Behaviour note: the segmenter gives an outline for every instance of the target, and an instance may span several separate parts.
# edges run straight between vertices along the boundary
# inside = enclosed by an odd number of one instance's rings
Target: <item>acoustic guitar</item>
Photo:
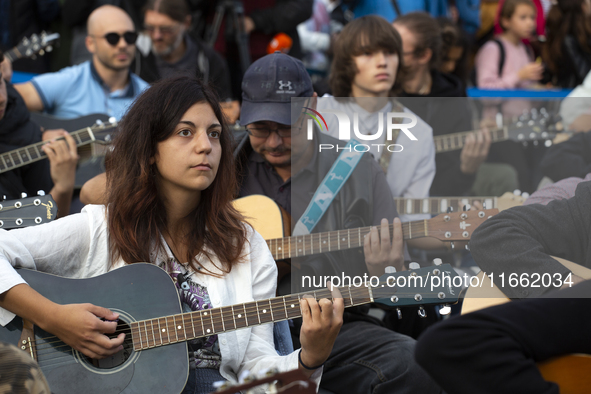
[[[63,128],[70,132],[76,143],[80,157],[75,184],[77,188],[81,187],[86,181],[104,170],[102,159],[96,163],[92,158],[96,156],[97,145],[108,147],[111,143],[118,124],[114,118],[104,122],[95,122],[106,115],[94,114],[74,119],[60,119],[41,114],[37,115],[31,115],[32,119],[46,129]],[[47,156],[40,148],[46,143],[43,141],[0,154],[0,173],[6,172],[46,158]],[[87,150],[83,150],[87,146],[91,147]],[[98,164],[99,168],[95,169]]]
[[[306,256],[314,254],[344,250],[363,246],[365,234],[369,233],[373,226],[339,230],[299,236],[287,237],[283,234],[289,234],[290,224],[289,216],[271,198],[261,195],[253,195],[234,200],[233,204],[245,217],[255,230],[259,232],[266,241],[273,256],[277,260]],[[465,241],[469,240],[473,231],[488,218],[498,213],[498,209],[487,209],[487,210],[445,213],[430,219],[402,223],[403,237],[406,240],[425,237],[433,237],[443,241]],[[394,225],[390,224],[388,229],[392,231]]]
[[[113,337],[122,332],[127,333],[123,350],[108,359],[96,360],[87,357],[50,334],[17,317],[4,327],[0,327],[0,341],[16,344],[37,361],[54,394],[84,393],[88,394],[141,393],[145,394],[180,393],[186,384],[189,367],[186,341],[267,323],[300,317],[299,301],[306,293],[317,298],[333,298],[328,289],[320,290],[186,313],[182,313],[178,292],[170,276],[156,265],[139,263],[125,266],[96,277],[84,279],[69,279],[25,269],[17,270],[31,287],[47,298],[59,304],[90,303],[108,308],[120,315],[116,332],[108,335]],[[392,307],[456,303],[461,289],[453,285],[458,274],[448,264],[384,275],[375,287],[339,287],[346,307],[375,302]]]
[[[461,197],[440,197],[414,198],[394,197],[397,211],[400,214],[428,214],[435,215],[446,212],[450,207],[455,211],[466,205],[473,206],[476,201],[482,203],[485,209],[497,209],[500,211],[516,206],[522,205],[526,198],[511,192],[506,192],[500,197],[489,196],[469,197],[465,196]]]
[[[56,217],[57,211],[57,206],[50,194],[44,196],[30,197],[26,198],[11,200],[0,201],[0,229],[10,230],[11,229],[38,225],[52,221]]]
[[[555,382],[559,385],[561,394],[588,394],[591,389],[591,355],[576,354],[564,356],[538,364],[541,373],[545,380]],[[461,313],[464,314],[479,310],[484,308],[502,304],[510,301],[498,287],[492,283],[486,273],[482,271],[477,275],[482,282],[482,286],[476,287],[468,287],[463,300],[462,309]],[[585,279],[591,279],[591,270],[578,264],[559,258],[554,258],[573,272],[572,273]]]
[[[491,142],[512,141],[526,144],[530,142],[537,146],[541,141],[547,147],[552,145],[554,140],[563,130],[560,120],[555,118],[544,110],[529,116],[524,116],[513,124],[489,130]],[[467,136],[479,130],[473,130],[462,132],[434,136],[435,149],[437,154],[438,153],[463,149]]]

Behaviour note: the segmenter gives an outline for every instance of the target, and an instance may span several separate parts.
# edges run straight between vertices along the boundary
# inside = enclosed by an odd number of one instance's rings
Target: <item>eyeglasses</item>
[[[119,42],[122,37],[128,45],[134,45],[138,37],[137,33],[132,31],[128,31],[120,35],[119,33],[113,32],[108,33],[99,38],[105,38],[108,43],[112,46],[117,46]]]
[[[147,33],[151,35],[152,34],[157,30],[159,30],[161,34],[165,36],[169,36],[177,32],[179,29],[181,25],[179,24],[180,25],[172,26],[162,26],[144,25],[144,29]]]
[[[246,129],[249,135],[258,138],[268,138],[272,132],[276,132],[280,138],[291,138],[291,130],[292,130],[290,126],[284,126],[274,129],[263,127],[247,127]]]

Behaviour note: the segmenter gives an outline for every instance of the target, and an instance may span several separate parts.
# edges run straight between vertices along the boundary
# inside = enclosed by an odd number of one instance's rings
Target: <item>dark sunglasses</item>
[[[136,44],[135,43],[138,37],[138,33],[130,31],[123,33],[123,35],[114,32],[108,33],[104,36],[104,37],[108,43],[112,46],[116,46],[119,42],[121,38],[122,37],[128,45]]]

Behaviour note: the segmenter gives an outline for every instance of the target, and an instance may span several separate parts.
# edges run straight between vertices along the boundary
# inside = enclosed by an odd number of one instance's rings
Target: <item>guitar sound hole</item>
[[[133,345],[130,326],[120,318],[115,332],[111,334],[105,334],[110,338],[116,338],[121,332],[126,334],[123,344],[123,350],[109,357],[101,359],[95,359],[85,356],[87,362],[97,368],[102,369],[111,369],[119,366],[129,359],[133,353]]]

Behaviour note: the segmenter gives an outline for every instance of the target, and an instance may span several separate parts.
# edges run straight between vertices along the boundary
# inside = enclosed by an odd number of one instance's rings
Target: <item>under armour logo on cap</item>
[[[285,88],[289,88],[287,89],[292,90],[292,83],[291,81],[287,81],[286,83],[282,80],[280,80],[278,81],[279,85],[279,89],[283,90]]]

